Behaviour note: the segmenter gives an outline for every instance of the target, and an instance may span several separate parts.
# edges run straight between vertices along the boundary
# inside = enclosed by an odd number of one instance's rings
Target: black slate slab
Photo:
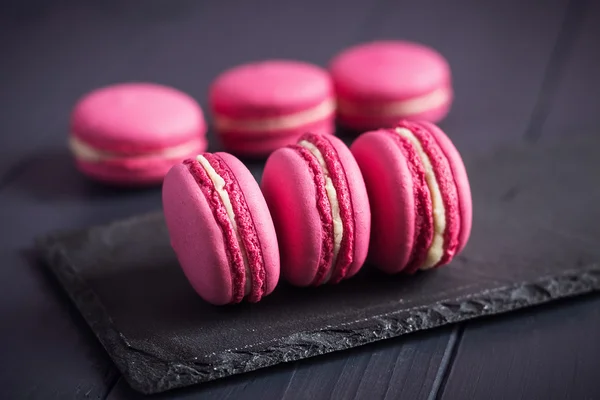
[[[466,166],[471,178],[475,209],[472,237],[466,251],[448,267],[410,277],[382,275],[368,266],[355,278],[336,286],[297,290],[282,283],[273,294],[260,303],[226,307],[214,307],[203,302],[192,290],[185,279],[170,248],[161,213],[142,216],[82,231],[52,234],[38,241],[38,246],[48,264],[129,383],[136,389],[145,393],[159,392],[317,355],[455,322],[499,313],[600,289],[599,211],[600,189],[595,183],[600,169],[600,160],[596,155],[600,136],[571,136],[560,142],[500,150]]]

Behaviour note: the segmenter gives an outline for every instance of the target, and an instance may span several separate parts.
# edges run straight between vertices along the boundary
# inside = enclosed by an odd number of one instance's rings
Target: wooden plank
[[[378,25],[378,29],[372,38],[400,38],[418,41],[438,49],[449,61],[453,74],[453,82],[455,89],[455,101],[449,116],[441,124],[463,154],[467,158],[494,148],[499,145],[518,142],[527,128],[543,82],[543,74],[550,59],[561,25],[568,1],[564,0],[540,1],[523,1],[481,2],[474,0],[446,2],[429,0],[416,2],[405,2],[386,12],[386,19]]]
[[[600,333],[600,298],[594,296],[582,300],[562,303],[539,313],[535,310],[504,318],[497,321],[467,323],[456,354],[456,359],[448,376],[442,398],[446,399],[465,398],[534,398],[553,399],[576,398],[597,398],[600,394],[596,371],[600,368],[600,349],[597,338]],[[600,49],[597,40],[600,35],[600,4],[596,2],[573,2],[572,6],[586,8],[570,10],[576,14],[567,21],[576,25],[576,34],[570,33],[571,27],[564,28],[572,42],[562,52],[564,58],[557,58],[550,70],[555,78],[547,81],[547,88],[540,93],[540,101],[543,107],[536,116],[540,121],[533,121],[534,134],[541,140],[549,140],[558,135],[573,135],[593,132],[600,122],[599,105],[596,94],[600,89],[600,78],[597,73],[597,66],[600,61]]]
[[[440,124],[461,152],[467,163],[478,155],[500,145],[520,142],[530,122],[531,115],[537,104],[539,92],[543,84],[543,74],[551,58],[567,7],[568,1],[536,2],[488,2],[484,3],[472,1],[448,2],[421,1],[403,4],[394,11],[386,13],[386,18],[373,38],[402,38],[422,42],[439,50],[449,61],[452,71],[456,97],[451,114]],[[440,366],[437,377],[440,384],[431,386],[429,399],[438,397],[443,389],[442,384],[452,359]],[[453,345],[460,340],[462,329],[454,331],[449,343]]]
[[[441,399],[568,399],[593,399],[600,397],[600,385],[597,372],[600,367],[600,343],[597,339],[600,332],[600,297],[596,295],[580,299],[505,316],[497,320],[477,321],[467,324]]]
[[[598,134],[600,118],[599,112],[600,108],[600,75],[597,68],[600,64],[600,3],[592,1],[584,2],[587,6],[582,14],[577,38],[571,47],[563,64],[560,76],[556,80],[555,96],[548,100],[548,109],[542,124],[542,136],[550,138],[560,135],[573,135],[586,132]]]
[[[3,261],[0,271],[0,341],[0,353],[3,357],[0,375],[0,393],[2,398],[11,399],[26,398],[41,399],[88,398],[103,398],[118,377],[116,370],[78,312],[72,308],[66,295],[57,291],[58,285],[51,274],[40,268],[31,255],[23,252],[1,250],[0,255]]]
[[[68,398],[79,397],[102,398],[116,381],[117,372],[104,350],[50,273],[46,271],[28,250],[35,236],[56,228],[81,226],[160,207],[160,191],[127,194],[102,190],[82,180],[76,172],[68,168],[64,158],[50,155],[40,160],[35,170],[27,169],[18,180],[6,187],[0,194],[0,218],[4,232],[0,252],[3,263],[0,270],[0,347],[3,361],[0,385],[3,398]],[[89,200],[83,202],[78,197],[83,195]],[[42,170],[45,178],[39,178]]]
[[[201,398],[206,399],[271,398],[294,399],[300,398],[321,399],[371,398],[392,399],[407,398],[416,399],[426,399],[434,382],[440,362],[448,343],[447,338],[451,328],[445,328],[438,331],[414,335],[366,346],[361,348],[267,369],[185,390],[176,391],[157,396],[158,398],[183,399]],[[112,400],[141,398],[121,379],[108,398]]]
[[[44,144],[52,143],[65,146],[70,110],[75,101],[87,90],[131,76],[140,65],[139,61],[130,56],[145,41],[141,24],[115,23],[104,13],[90,6],[57,4],[53,7],[42,7],[36,11],[24,8],[12,14],[4,29],[4,40],[0,41],[0,50],[3,54],[0,77],[0,109],[3,134],[0,139],[3,156],[0,162],[0,186],[7,179],[6,174],[11,178],[42,151]]]

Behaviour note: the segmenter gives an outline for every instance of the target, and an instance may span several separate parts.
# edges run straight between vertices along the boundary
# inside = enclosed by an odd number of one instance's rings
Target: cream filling
[[[425,152],[420,142],[411,131],[405,128],[396,128],[396,132],[401,136],[409,140],[415,148],[420,158],[424,168],[426,180],[431,196],[433,212],[434,231],[431,245],[428,250],[425,262],[420,268],[423,269],[429,269],[438,263],[441,259],[443,254],[444,238],[443,236],[446,228],[446,220],[445,211],[441,191],[437,182],[431,161]]]
[[[200,139],[196,138],[188,142],[161,150],[152,152],[149,152],[134,156],[130,155],[123,155],[95,149],[89,145],[72,135],[69,136],[69,147],[77,159],[89,162],[99,162],[103,161],[127,158],[145,158],[155,156],[160,156],[166,158],[181,158],[186,156],[193,152],[198,146]]]
[[[290,129],[321,120],[333,114],[335,110],[335,101],[328,99],[313,108],[303,111],[288,115],[268,118],[256,119],[238,119],[226,117],[218,114],[214,115],[215,126],[222,131],[238,130],[248,132],[261,132]]]
[[[305,140],[302,140],[297,144],[307,149],[318,161],[322,169],[324,175],[326,192],[332,211],[333,227],[334,243],[332,263],[325,277],[325,283],[329,280],[333,271],[341,245],[343,234],[343,228],[337,194],[328,170],[323,156],[319,149],[311,143]]]
[[[450,90],[447,88],[439,88],[427,94],[407,100],[384,103],[377,105],[362,105],[358,103],[347,102],[342,100],[338,100],[338,109],[341,114],[357,116],[363,116],[400,117],[406,115],[418,114],[430,110],[434,109],[446,103],[450,97]]]
[[[249,295],[251,288],[251,284],[249,264],[245,250],[237,225],[231,201],[228,193],[225,189],[225,181],[214,169],[210,164],[206,158],[199,154],[196,159],[204,169],[213,183],[214,186],[226,210],[230,222],[235,232],[238,244],[242,252],[245,271],[245,295]]]

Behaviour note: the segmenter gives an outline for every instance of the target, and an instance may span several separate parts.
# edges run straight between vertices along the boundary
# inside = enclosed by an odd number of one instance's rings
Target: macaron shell
[[[242,191],[252,219],[257,234],[264,263],[266,285],[262,296],[266,296],[272,292],[278,283],[280,274],[280,263],[278,242],[275,229],[272,218],[265,200],[258,184],[246,166],[239,160],[235,157],[227,153],[219,152],[214,154],[219,156],[227,165],[235,176],[238,184]]]
[[[232,278],[226,251],[226,247],[220,227],[216,222],[210,205],[186,166],[182,164],[178,164],[169,171],[164,180],[162,195],[164,215],[171,240],[171,244],[177,255],[181,267],[189,281],[198,294],[208,302],[217,305],[223,305],[229,303],[232,298]]]
[[[96,162],[92,162],[76,159],[76,163],[77,169],[86,175],[102,182],[119,185],[136,185],[140,186],[156,184],[162,182],[165,176],[174,165],[186,159],[201,153],[206,149],[206,142],[202,141],[197,148],[193,149],[189,154],[176,158],[165,158],[158,156],[135,158],[120,158]]]
[[[217,78],[210,89],[210,103],[213,112],[236,118],[256,118],[283,115],[305,110],[317,105],[333,96],[333,87],[329,76],[325,70],[315,65],[298,61],[286,60],[272,60],[261,62],[246,64],[230,69]]]
[[[436,51],[424,45],[403,41],[377,41],[359,45],[346,50],[335,57],[330,64],[330,71],[338,97],[350,100],[403,100],[428,93],[440,87],[449,86],[450,70],[447,61]]]
[[[434,138],[448,159],[456,185],[459,199],[460,219],[461,226],[458,238],[458,243],[457,254],[463,250],[467,243],[471,232],[473,212],[472,207],[472,198],[468,176],[461,156],[457,149],[449,138],[440,128],[433,124],[425,121],[420,121],[420,124],[427,128]]]
[[[400,118],[408,118],[412,120],[424,120],[434,122],[438,122],[445,118],[449,112],[451,107],[452,99],[450,98],[446,103],[438,107],[429,110],[414,114],[408,114],[395,116],[357,115],[349,115],[338,113],[338,119],[340,124],[356,130],[374,130],[382,128],[392,128],[396,126]]]
[[[308,131],[320,134],[335,134],[334,118],[332,117],[296,128],[287,130],[266,133],[258,135],[245,132],[224,132],[220,135],[220,139],[225,149],[236,154],[254,156],[265,156],[277,149],[297,142],[298,138]]]
[[[362,174],[356,161],[349,148],[339,139],[333,136],[325,137],[335,149],[344,170],[348,184],[352,206],[354,222],[354,244],[353,261],[343,279],[354,276],[362,267],[367,256],[371,229],[371,216],[369,200],[364,180]]]
[[[316,200],[317,196],[314,181],[306,162],[301,156],[292,149],[286,147],[278,150],[271,154],[266,163],[262,179],[261,186],[264,196],[272,215],[279,241],[281,260],[281,271],[284,278],[293,285],[300,286],[308,286],[312,284],[316,276],[319,264],[323,239],[321,221],[317,208]]]
[[[407,265],[413,249],[415,232],[415,204],[412,177],[406,160],[399,151],[397,145],[385,130],[368,132],[360,136],[351,146],[351,151],[359,166],[365,182],[370,204],[372,219],[369,258],[375,263],[376,267],[388,273],[398,273]]]
[[[71,133],[93,148],[123,154],[138,154],[150,151],[154,151],[182,144],[206,133],[206,124],[200,107],[190,96],[176,89],[161,85],[146,83],[129,83],[110,86],[98,89],[83,97],[75,107],[71,119]]]

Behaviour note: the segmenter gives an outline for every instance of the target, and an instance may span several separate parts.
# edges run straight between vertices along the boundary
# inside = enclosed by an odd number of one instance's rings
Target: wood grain
[[[0,272],[0,321],[0,353],[2,357],[0,377],[0,397],[8,399],[30,399],[103,398],[118,377],[117,372],[81,316],[72,307],[65,294],[57,292],[54,278],[36,264],[31,255],[5,250],[0,252],[3,262]]]
[[[566,301],[561,304],[518,313],[493,320],[472,322],[467,324],[441,399],[568,399],[597,399],[600,395],[600,383],[597,378],[597,372],[600,367],[600,343],[597,339],[600,332],[600,297],[596,295],[578,300]]]
[[[432,46],[441,52],[449,61],[452,71],[455,90],[455,99],[451,112],[441,125],[467,160],[502,145],[519,142],[528,126],[544,81],[544,73],[551,59],[568,4],[568,0],[555,0],[543,2],[525,1],[479,2],[475,0],[444,2],[428,0],[416,2],[395,2],[384,14],[374,37],[402,38],[419,41]]]
[[[201,398],[206,399],[271,398],[294,399],[349,399],[353,398],[392,399],[410,398],[415,400],[428,398],[444,353],[448,343],[447,339],[452,328],[444,328],[439,330],[390,340],[360,348],[266,369],[184,390],[160,395],[156,398],[181,399]],[[136,398],[135,392],[121,379],[108,399],[113,400]]]
[[[547,115],[543,122],[542,129],[546,137],[550,138],[560,135],[575,135],[582,132],[598,132],[600,103],[600,76],[597,68],[600,63],[600,3],[596,1],[582,2],[586,6],[579,22],[578,33],[564,62],[562,73],[557,79],[555,94],[549,102]]]
[[[600,349],[597,338],[600,333],[599,297],[594,296],[583,300],[562,303],[552,309],[546,308],[542,312],[531,311],[503,318],[496,321],[467,323],[456,353],[456,358],[447,379],[442,399],[469,398],[506,398],[505,393],[512,393],[511,398],[534,399],[562,399],[567,398],[592,399],[600,397],[600,385],[597,381],[595,372],[600,368]],[[570,43],[558,43],[560,56],[553,61],[557,64],[549,69],[552,80],[546,80],[547,89],[540,92],[537,121],[533,121],[534,136],[542,140],[550,140],[558,135],[576,135],[584,130],[597,129],[600,105],[596,95],[600,89],[600,80],[596,67],[600,61],[600,48],[597,41],[600,36],[600,4],[596,2],[572,2],[570,14],[564,23],[574,25],[563,27],[564,38]]]

